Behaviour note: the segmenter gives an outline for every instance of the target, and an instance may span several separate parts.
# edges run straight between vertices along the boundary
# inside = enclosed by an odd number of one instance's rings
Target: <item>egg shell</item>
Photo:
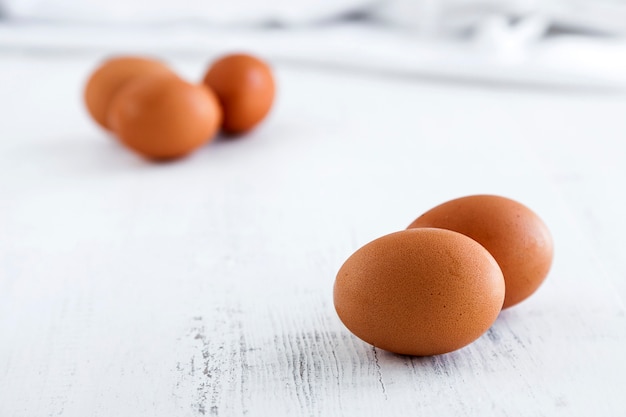
[[[108,119],[108,113],[111,102],[119,90],[129,81],[138,76],[149,74],[158,74],[171,73],[171,70],[162,62],[149,58],[125,56],[120,56],[107,59],[92,73],[86,84],[84,91],[84,100],[89,113],[96,122],[104,128],[110,130]]]
[[[187,155],[214,138],[221,121],[221,111],[217,98],[209,89],[202,85],[191,84],[177,77],[158,75],[152,75],[137,78],[126,84],[116,96],[111,105],[109,116],[110,123],[123,144],[149,159],[158,160],[176,159]]]
[[[480,244],[462,234],[442,229],[422,228],[397,232],[384,236],[365,245],[348,258],[338,272],[334,287],[334,304],[339,317],[349,330],[363,340],[375,346],[395,353],[422,356],[442,354],[462,348],[482,335],[495,321],[500,311],[504,297],[504,282],[501,271],[494,259]]]
[[[245,54],[231,54],[219,59],[212,64],[204,76],[203,83],[211,88],[217,95],[222,106],[224,115],[222,128],[226,133],[237,134],[248,132],[260,123],[268,114],[272,106],[275,95],[275,81],[270,67],[262,60],[253,56]]]
[[[506,294],[503,308],[511,307],[526,299],[536,291],[545,279],[550,269],[553,257],[553,240],[547,227],[540,217],[527,207],[520,203],[504,197],[492,195],[473,195],[452,200],[442,204],[426,212],[409,225],[409,228],[426,227],[443,228],[459,232],[472,238],[485,247],[494,257],[502,269],[506,285]]]

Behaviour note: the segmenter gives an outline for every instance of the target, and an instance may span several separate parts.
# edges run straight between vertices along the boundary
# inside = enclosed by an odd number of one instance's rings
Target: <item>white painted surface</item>
[[[127,152],[89,121],[79,101],[83,83],[97,56],[33,56],[14,53],[0,56],[0,416],[249,416],[616,416],[626,414],[626,315],[626,244],[622,236],[626,228],[626,96],[490,89],[277,66],[280,95],[271,119],[250,136],[234,141],[219,140],[182,162],[162,165],[149,164]],[[337,269],[356,248],[377,237],[403,228],[422,212],[447,199],[474,193],[496,193],[516,199],[536,210],[551,228],[556,242],[556,261],[546,282],[534,297],[502,314],[487,335],[460,351],[432,358],[401,357],[375,349],[352,336],[339,321],[332,307],[332,286]],[[186,75],[198,79],[205,62],[179,59],[173,63]]]

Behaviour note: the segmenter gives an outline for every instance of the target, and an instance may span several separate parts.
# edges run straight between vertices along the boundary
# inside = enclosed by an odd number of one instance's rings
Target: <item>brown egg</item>
[[[422,356],[447,353],[463,347],[480,337],[493,323],[500,312],[504,296],[504,282],[501,271],[494,259],[480,244],[462,234],[442,229],[422,228],[393,233],[370,242],[352,254],[339,270],[334,287],[334,304],[339,317],[349,330],[361,339],[378,347],[395,353]]]
[[[553,259],[553,241],[548,229],[541,219],[526,206],[507,198],[491,195],[475,195],[452,200],[435,207],[416,219],[408,228],[431,227],[447,229],[459,232],[472,238],[485,247],[494,257],[502,269],[506,285],[506,294],[503,308],[508,308],[524,300],[537,290],[547,275]]]
[[[147,158],[157,160],[175,159],[186,155],[213,139],[221,121],[221,110],[216,97],[209,89],[202,85],[191,84],[177,77],[158,75],[153,75],[136,78],[124,86],[113,100],[109,114],[109,123],[120,139],[126,146]]]
[[[122,86],[127,82],[135,77],[148,74],[161,73],[168,73],[172,71],[163,63],[152,59],[137,57],[129,57],[123,56],[108,59],[103,63],[93,72],[86,85],[84,92],[84,99],[88,110],[90,114],[96,122],[106,129],[110,129],[108,123],[107,116],[110,104],[114,97]]]
[[[271,69],[265,62],[253,56],[242,54],[232,54],[224,57],[213,63],[207,72],[203,80],[204,84],[212,88],[220,100],[223,110],[224,116],[222,128],[226,133],[237,134],[249,131],[262,121],[270,111],[274,100],[275,92],[275,84]]]

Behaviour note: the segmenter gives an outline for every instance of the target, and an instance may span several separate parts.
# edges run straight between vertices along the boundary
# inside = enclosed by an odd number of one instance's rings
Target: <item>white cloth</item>
[[[495,15],[522,18],[529,16],[540,16],[553,24],[566,28],[607,33],[626,34],[626,0],[386,0],[378,10],[381,17],[390,22],[428,33],[464,30],[478,26]]]
[[[373,0],[196,0],[19,0],[0,0],[0,5],[8,18],[24,20],[29,19],[50,21],[79,22],[135,22],[140,23],[191,20],[219,24],[262,24],[268,22],[287,24],[307,23],[331,18],[355,11],[372,4]]]
[[[210,23],[214,25],[275,23],[288,25],[305,24],[336,18],[351,12],[364,12],[391,23],[423,33],[432,34],[447,33],[477,27],[494,16],[509,16],[519,18],[530,16],[540,16],[550,23],[571,28],[601,32],[626,34],[626,0],[262,0],[62,0],[0,0],[0,7],[9,19],[72,22],[124,22],[143,23],[150,22],[195,21]]]
[[[596,88],[626,89],[626,40],[578,36],[544,37],[546,30],[553,21],[566,22],[530,8],[545,5],[530,1],[450,0],[354,0],[268,0],[262,4],[255,4],[248,0],[231,0],[213,8],[207,8],[208,0],[153,0],[151,14],[139,13],[146,4],[137,0],[0,0],[9,16],[19,21],[40,20],[26,24],[0,23],[0,49],[23,51],[98,51],[103,54],[120,53],[140,53],[160,56],[188,54],[209,58],[228,51],[244,50],[264,56],[272,61],[301,65],[325,66],[443,80],[452,79],[485,83]],[[410,31],[389,30],[389,25],[374,25],[367,21],[354,24],[328,25],[306,25],[295,30],[263,30],[247,27],[245,23],[281,22],[294,25],[338,16],[360,8],[366,9],[395,25],[408,27]],[[410,36],[411,29],[424,34],[458,29],[473,28],[473,38],[460,40],[444,37]],[[608,5],[609,0],[543,0],[546,5],[568,4],[581,6]],[[613,0],[614,16],[626,11],[626,0]],[[101,24],[48,24],[52,22],[125,22],[119,25]],[[142,25],[146,21],[175,22],[169,25]],[[613,19],[616,30],[626,22],[626,15],[623,20]]]

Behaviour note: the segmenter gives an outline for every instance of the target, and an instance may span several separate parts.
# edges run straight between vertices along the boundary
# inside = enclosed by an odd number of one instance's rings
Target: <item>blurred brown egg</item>
[[[213,139],[221,123],[221,110],[217,99],[211,91],[203,85],[191,84],[179,78],[166,75],[151,75],[136,78],[124,86],[113,100],[109,113],[109,123],[120,139],[126,146],[149,159],[164,160],[183,157]]]
[[[447,353],[466,346],[486,332],[496,319],[501,309],[505,291],[502,273],[493,257],[478,243],[462,234],[443,229],[421,228],[392,233],[366,244],[347,259],[339,271],[334,286],[334,304],[339,317],[349,330],[363,340],[375,346],[395,353],[422,356]]]
[[[275,84],[271,69],[267,64],[258,58],[244,54],[232,54],[221,58],[212,64],[202,82],[214,90],[221,103],[224,115],[222,128],[226,133],[235,134],[244,133],[252,129],[266,117],[272,106],[275,94]]]
[[[109,108],[111,102],[121,87],[130,80],[138,76],[157,73],[168,73],[172,71],[163,63],[159,61],[147,58],[123,56],[108,59],[104,62],[93,72],[86,85],[84,92],[84,99],[88,110],[93,119],[99,124],[106,129],[111,129],[108,124],[107,115]]]
[[[540,218],[526,206],[507,198],[491,195],[475,195],[452,200],[435,207],[416,219],[408,228],[431,227],[453,230],[470,237],[485,247],[494,257],[502,269],[506,285],[506,294],[503,308],[511,307],[527,298],[537,290],[547,275],[553,259],[553,242],[549,230]]]

